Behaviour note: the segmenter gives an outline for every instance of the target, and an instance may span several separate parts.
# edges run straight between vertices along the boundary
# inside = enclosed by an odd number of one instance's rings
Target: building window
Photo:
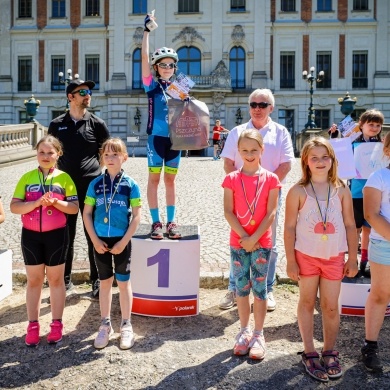
[[[368,0],[353,0],[353,11],[368,11]]]
[[[184,13],[199,12],[199,0],[179,0],[178,3],[178,12],[180,13]]]
[[[99,5],[100,0],[86,0],[86,16],[99,16],[100,14],[100,9]]]
[[[353,52],[353,58],[352,81],[352,88],[368,88],[368,77],[367,79],[368,71],[367,67],[368,65],[368,52]]]
[[[32,1],[30,0],[19,0],[19,18],[31,18],[32,16]]]
[[[32,89],[32,59],[29,57],[19,57],[18,60],[18,91],[31,91]]]
[[[24,109],[24,111],[19,111],[19,123],[22,124],[27,123],[28,119],[27,117],[27,113]]]
[[[52,17],[55,18],[63,18],[66,16],[65,13],[65,0],[52,0]]]
[[[351,116],[356,122],[359,121],[360,116],[367,110],[365,109],[355,109],[351,114]]]
[[[133,14],[146,14],[148,13],[147,8],[147,0],[133,0]]]
[[[100,88],[99,65],[99,56],[86,56],[85,61],[85,79],[87,80],[91,80],[95,82],[95,86],[94,89],[99,90]]]
[[[65,72],[65,56],[53,56],[51,60],[51,90],[54,91],[65,90],[65,84],[60,83],[59,78],[59,72]]]
[[[65,108],[64,106],[64,110],[60,111],[56,110],[54,110],[51,112],[52,116],[52,120],[60,116],[61,114],[62,116],[65,112]]]
[[[317,89],[318,88],[331,88],[331,53],[329,52],[317,52],[317,65],[316,63],[317,75],[320,71],[324,71],[324,77],[322,81],[316,84]]]
[[[143,86],[142,81],[142,76],[141,55],[141,49],[138,48],[134,50],[132,58],[132,88],[135,89],[142,89]]]
[[[246,1],[244,0],[231,0],[231,4],[230,9],[231,12],[245,12],[246,10]]]
[[[317,0],[317,11],[321,12],[325,12],[332,11],[332,0]]]
[[[296,10],[296,1],[294,0],[281,0],[281,11],[284,12],[295,12]]]
[[[314,121],[318,128],[325,129],[329,129],[330,125],[330,110],[315,110],[315,117]]]
[[[177,52],[179,60],[178,65],[178,72],[182,72],[187,75],[201,75],[201,55],[200,50],[194,47],[181,47]]]
[[[241,47],[233,47],[230,52],[229,59],[229,67],[231,78],[232,88],[246,88],[245,71],[245,50]]]
[[[295,88],[295,53],[289,52],[281,53],[280,60],[280,88],[286,88],[290,89]]]
[[[295,142],[295,138],[294,119],[294,110],[288,110],[280,109],[278,112],[278,123],[284,126],[289,132],[291,136],[294,145]]]

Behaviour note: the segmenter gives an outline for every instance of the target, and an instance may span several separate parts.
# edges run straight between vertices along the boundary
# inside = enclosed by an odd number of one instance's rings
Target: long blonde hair
[[[298,183],[300,185],[305,186],[309,184],[311,179],[311,172],[308,165],[308,160],[309,152],[315,147],[325,147],[329,156],[332,160],[332,165],[328,172],[328,178],[331,184],[335,187],[345,187],[344,182],[338,177],[337,172],[337,166],[338,164],[333,147],[328,140],[323,137],[313,137],[306,141],[302,149],[301,154],[301,160],[302,176]]]

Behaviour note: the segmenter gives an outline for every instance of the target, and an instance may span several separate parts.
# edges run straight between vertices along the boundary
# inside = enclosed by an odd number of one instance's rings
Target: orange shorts
[[[329,259],[324,259],[316,257],[312,257],[295,250],[295,257],[300,270],[300,276],[319,276],[326,279],[331,280],[341,280],[343,277],[343,271],[345,262],[344,260],[345,254],[341,253],[337,256],[332,257]]]

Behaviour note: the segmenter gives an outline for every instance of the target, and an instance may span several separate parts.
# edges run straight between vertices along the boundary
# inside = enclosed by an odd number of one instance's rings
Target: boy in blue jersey
[[[172,144],[169,137],[168,116],[168,102],[169,97],[165,91],[170,84],[176,70],[178,59],[177,53],[173,49],[164,47],[156,50],[152,55],[151,65],[149,61],[149,31],[147,24],[152,19],[152,15],[147,15],[145,19],[144,33],[142,45],[142,71],[143,85],[148,97],[148,119],[147,132],[148,136],[147,151],[149,173],[147,191],[147,196],[152,222],[152,227],[150,237],[157,240],[163,239],[163,226],[161,222],[158,204],[158,187],[163,166],[164,166],[164,180],[166,192],[166,207],[167,215],[166,232],[169,239],[180,239],[181,235],[175,222],[176,203],[176,195],[175,180],[180,160],[180,151],[171,150]],[[152,66],[157,78],[153,78],[150,65]]]
[[[110,338],[114,332],[111,325],[110,313],[111,309],[112,285],[114,277],[113,268],[113,261],[115,274],[119,289],[120,303],[122,317],[120,349],[130,349],[134,343],[134,335],[131,323],[132,295],[130,280],[131,240],[140,222],[141,197],[139,186],[133,179],[126,175],[121,167],[128,157],[126,147],[122,140],[117,138],[110,138],[102,144],[101,163],[106,166],[106,171],[90,183],[86,195],[83,216],[85,226],[94,246],[94,255],[100,281],[100,293],[99,298],[101,314],[101,324],[94,345],[98,350],[107,346]]]

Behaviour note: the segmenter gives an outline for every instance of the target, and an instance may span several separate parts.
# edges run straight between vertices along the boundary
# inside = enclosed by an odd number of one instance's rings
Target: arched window
[[[187,75],[201,75],[201,55],[200,50],[195,47],[181,47],[177,52],[179,60],[178,65],[178,71],[183,73]]]
[[[229,61],[229,66],[232,82],[232,88],[245,88],[246,84],[245,75],[245,50],[241,47],[233,47],[230,52]]]
[[[141,55],[141,49],[138,48],[134,50],[132,58],[132,77],[132,89],[142,89],[142,76]]]

